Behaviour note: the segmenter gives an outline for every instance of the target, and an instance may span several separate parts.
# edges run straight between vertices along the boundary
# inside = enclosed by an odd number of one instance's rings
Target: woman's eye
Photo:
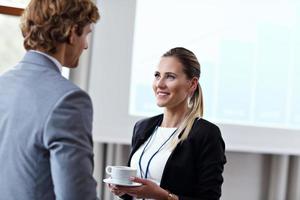
[[[171,79],[171,80],[175,79],[175,76],[173,75],[167,75],[166,77],[167,79]]]
[[[155,73],[154,76],[157,80],[160,76],[158,73]]]

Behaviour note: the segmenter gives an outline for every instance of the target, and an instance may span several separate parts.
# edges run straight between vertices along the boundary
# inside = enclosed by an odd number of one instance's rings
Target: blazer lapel
[[[155,127],[160,125],[163,118],[162,114],[149,119],[148,120],[144,126],[140,126],[136,127],[136,131],[135,136],[136,138],[134,143],[132,147],[131,154],[130,152],[129,160],[128,164],[130,164],[130,161],[133,154],[150,136],[153,132],[155,128]]]
[[[160,125],[163,118],[163,115],[159,115],[149,120],[144,128],[142,127],[138,130],[137,131],[137,141],[141,141],[139,142],[137,142],[137,144],[141,142],[143,143],[148,139],[153,132],[155,128],[155,127]],[[142,144],[137,145],[139,146]]]

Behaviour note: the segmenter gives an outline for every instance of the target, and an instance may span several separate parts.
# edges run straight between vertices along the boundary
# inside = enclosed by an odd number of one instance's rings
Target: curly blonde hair
[[[56,53],[58,44],[68,42],[70,32],[73,27],[76,27],[76,33],[80,36],[83,32],[83,28],[90,23],[95,23],[100,17],[97,7],[91,0],[31,0],[29,4],[22,14],[20,27],[24,38],[24,46],[26,50],[31,50],[41,49],[46,52],[54,54]]]

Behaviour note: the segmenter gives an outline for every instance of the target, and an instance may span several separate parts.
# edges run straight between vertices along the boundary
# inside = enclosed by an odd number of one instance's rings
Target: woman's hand
[[[108,184],[109,189],[113,194],[117,196],[121,196],[125,194],[124,192],[119,191],[119,190],[116,185],[110,184]]]
[[[162,200],[167,199],[168,193],[168,192],[155,183],[151,181],[146,179],[142,179],[137,177],[132,177],[131,181],[132,180],[134,182],[141,183],[142,185],[143,186],[131,187],[119,186],[115,186],[115,190],[121,193],[125,194],[125,193],[136,198],[148,198]]]

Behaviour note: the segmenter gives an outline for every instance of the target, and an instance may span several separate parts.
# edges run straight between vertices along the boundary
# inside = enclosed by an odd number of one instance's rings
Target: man
[[[0,76],[0,200],[92,200],[96,199],[96,183],[92,176],[93,170],[93,151],[91,131],[92,121],[92,104],[88,95],[61,75],[61,66],[72,68],[77,67],[79,58],[83,50],[88,48],[87,37],[91,31],[91,27],[99,18],[98,10],[94,3],[90,0],[32,0],[24,11],[21,22],[21,28],[24,39],[24,46],[27,52],[22,60],[11,70]]]

